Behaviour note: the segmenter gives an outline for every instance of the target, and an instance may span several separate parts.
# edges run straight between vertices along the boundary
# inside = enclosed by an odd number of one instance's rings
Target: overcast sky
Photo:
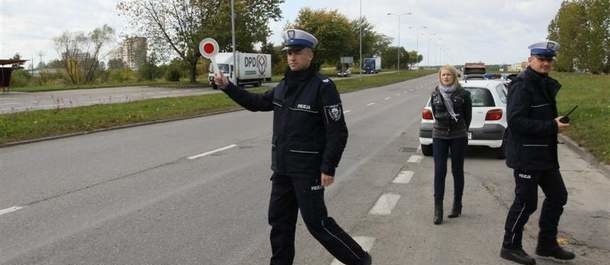
[[[404,14],[411,11],[411,15],[400,15],[400,45],[409,50],[417,50],[424,55],[423,64],[437,64],[441,63],[462,64],[467,61],[482,61],[489,64],[514,63],[525,60],[528,54],[527,45],[545,39],[549,22],[553,18],[560,6],[562,0],[419,0],[362,0],[362,15],[375,26],[375,30],[392,38],[394,47],[397,43],[398,17],[386,13]],[[28,59],[33,57],[37,65],[41,54],[44,61],[59,57],[51,40],[66,31],[89,31],[104,24],[110,25],[117,33],[117,41],[112,45],[118,45],[121,36],[134,35],[127,22],[127,18],[118,16],[115,5],[120,0],[0,0],[0,58],[8,58],[17,53]],[[287,0],[281,6],[283,18],[279,21],[269,23],[273,33],[270,40],[277,44],[281,43],[280,33],[287,21],[293,22],[301,8],[308,7],[315,9],[337,10],[350,19],[356,19],[360,12],[360,2],[356,0]]]

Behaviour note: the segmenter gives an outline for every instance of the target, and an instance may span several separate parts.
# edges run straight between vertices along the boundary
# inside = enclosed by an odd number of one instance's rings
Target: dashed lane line
[[[358,236],[359,237],[354,237],[354,239],[363,249],[363,250],[367,251],[367,252],[371,250],[373,246],[376,239],[372,237]],[[340,261],[336,260],[335,258],[331,264],[332,265],[344,265],[344,263],[341,263]]]
[[[390,215],[392,211],[396,205],[401,196],[397,194],[391,193],[386,193],[381,196],[374,205],[369,212],[369,214],[376,215]]]
[[[207,152],[195,155],[188,157],[188,159],[192,160],[213,154],[219,152],[236,147],[237,147],[236,143],[231,145],[220,148]]]
[[[410,182],[413,176],[414,172],[412,171],[401,171],[393,181],[393,183],[398,184],[406,184]]]
[[[367,106],[371,106],[377,104],[374,102],[370,102],[372,103],[368,103]]]
[[[23,207],[18,206],[14,206],[12,207],[0,210],[0,215],[2,215],[14,212],[19,210],[23,208]]]
[[[423,157],[419,155],[411,155],[408,160],[407,162],[410,163],[420,163]]]

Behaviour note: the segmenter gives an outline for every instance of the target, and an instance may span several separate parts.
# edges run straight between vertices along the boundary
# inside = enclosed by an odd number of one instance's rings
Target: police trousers
[[[324,190],[320,182],[320,176],[302,177],[279,175],[272,176],[272,188],[269,207],[268,220],[271,227],[270,241],[272,250],[271,265],[292,265],[295,253],[295,233],[298,211],[300,210],[304,223],[311,234],[338,260],[347,265],[361,265],[366,253],[332,218],[327,215],[327,211],[324,201]]]
[[[522,248],[522,239],[523,229],[530,216],[537,209],[537,194],[538,186],[540,186],[545,195],[540,215],[539,224],[540,229],[538,239],[538,245],[542,247],[552,247],[557,246],[556,238],[558,225],[563,208],[567,201],[567,191],[561,175],[558,169],[551,170],[514,170],[515,188],[515,198],[513,203],[509,210],[505,225],[505,233],[503,242],[503,246],[507,248],[516,249]]]

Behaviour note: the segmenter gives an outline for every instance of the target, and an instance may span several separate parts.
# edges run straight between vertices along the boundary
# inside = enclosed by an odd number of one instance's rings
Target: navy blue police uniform
[[[509,210],[505,225],[505,232],[503,242],[503,255],[511,253],[510,251],[519,251],[526,255],[522,249],[522,241],[523,229],[530,216],[537,208],[537,190],[539,185],[546,196],[542,206],[539,222],[540,229],[536,254],[546,256],[551,256],[544,253],[555,253],[561,249],[557,242],[557,229],[559,220],[567,200],[567,191],[559,170],[557,147],[557,140],[558,128],[555,119],[558,115],[555,98],[561,86],[557,81],[546,74],[539,73],[528,67],[513,80],[508,90],[507,115],[508,127],[504,136],[507,167],[514,169],[515,191],[515,199]],[[548,41],[530,45],[531,55],[550,59],[554,58],[558,45],[554,42]],[[529,258],[519,263],[526,264],[534,264],[536,260]]]
[[[345,264],[371,264],[370,256],[328,215],[324,200],[324,188],[321,184],[321,173],[334,176],[347,141],[348,133],[344,117],[340,96],[333,82],[311,66],[306,71],[287,71],[283,80],[274,88],[262,94],[254,94],[230,84],[223,91],[239,104],[250,111],[273,111],[272,162],[271,168],[273,172],[268,221],[272,228],[270,238],[272,249],[271,265],[287,265],[293,263],[295,252],[294,244],[297,215],[299,210],[308,230],[332,255]],[[286,49],[307,47],[312,49],[317,42],[314,36],[302,30],[292,29],[284,33]]]

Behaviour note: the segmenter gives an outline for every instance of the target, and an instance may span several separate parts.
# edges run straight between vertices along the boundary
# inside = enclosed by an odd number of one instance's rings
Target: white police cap
[[[555,56],[556,55],[556,51],[559,50],[560,45],[557,42],[549,40],[539,42],[532,44],[528,46],[528,49],[530,49],[530,54],[533,56],[543,57],[547,58],[551,58]]]
[[[284,32],[282,36],[284,40],[284,46],[283,50],[296,49],[309,48],[313,49],[318,43],[317,38],[311,34],[303,30],[297,29],[289,29]]]

